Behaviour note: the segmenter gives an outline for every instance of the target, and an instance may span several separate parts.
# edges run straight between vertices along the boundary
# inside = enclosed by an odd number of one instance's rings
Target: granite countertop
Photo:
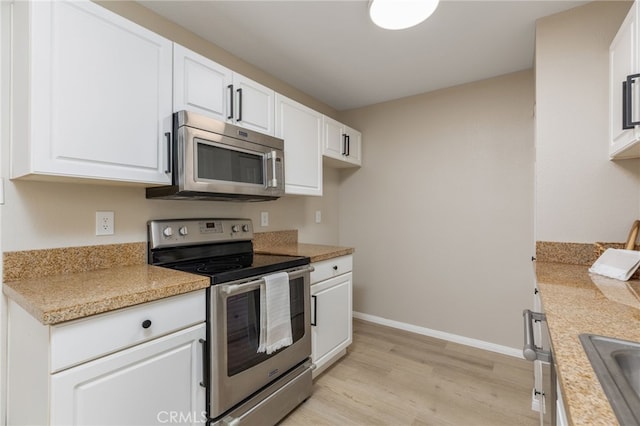
[[[37,278],[28,278],[17,281],[4,282],[3,292],[21,306],[44,325],[50,325],[159,299],[209,287],[210,281],[206,277],[144,264],[144,265],[115,266],[110,268],[77,273],[53,275]]]
[[[289,243],[287,244],[283,244],[263,247],[255,250],[255,253],[262,254],[300,256],[309,257],[313,263],[345,255],[353,254],[355,249],[346,247],[300,243]]]
[[[624,282],[588,273],[589,266],[537,261],[536,266],[537,285],[540,291],[543,308],[546,315],[556,365],[559,384],[561,388],[565,406],[570,423],[575,425],[618,424],[617,420],[584,351],[578,336],[583,333],[590,333],[628,340],[640,341],[640,302],[637,296],[640,292],[640,280]]]
[[[51,325],[209,287],[211,281],[206,277],[146,264],[146,243],[128,243],[121,244],[9,252],[5,252],[3,258],[3,292],[45,325]],[[316,262],[353,253],[355,249],[343,247],[297,243],[297,230],[254,234],[254,252],[264,254],[305,256]]]

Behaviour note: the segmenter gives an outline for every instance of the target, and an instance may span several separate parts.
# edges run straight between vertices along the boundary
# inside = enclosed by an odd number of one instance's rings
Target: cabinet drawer
[[[314,270],[311,274],[311,284],[312,284],[346,273],[351,272],[353,268],[352,265],[352,255],[346,255],[323,261],[313,263]]]
[[[206,301],[205,290],[197,291],[106,313],[65,323],[51,327],[51,358],[50,371],[54,372],[116,351],[205,321],[206,311]]]

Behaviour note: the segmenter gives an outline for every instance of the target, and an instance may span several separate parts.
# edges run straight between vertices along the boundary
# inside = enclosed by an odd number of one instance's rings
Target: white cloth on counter
[[[289,286],[289,277],[286,271],[265,276],[264,281],[260,288],[260,331],[258,353],[265,352],[269,355],[281,348],[288,346],[292,344],[292,333],[290,307]]]
[[[589,272],[624,281],[627,281],[640,266],[640,251],[608,248],[596,261],[589,270]]]

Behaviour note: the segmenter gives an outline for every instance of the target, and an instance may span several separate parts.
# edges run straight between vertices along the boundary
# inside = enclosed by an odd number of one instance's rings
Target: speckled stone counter
[[[4,253],[3,260],[4,281],[3,292],[45,325],[49,325],[147,302],[208,287],[211,281],[206,277],[146,264],[146,243],[120,244],[36,250]],[[353,253],[353,248],[297,243],[297,230],[255,233],[254,248],[256,253],[282,255],[305,256],[315,262]]]
[[[614,425],[618,423],[616,418],[578,338],[581,333],[591,333],[640,342],[640,304],[637,295],[640,290],[640,281],[634,280],[623,282],[588,273],[589,266],[537,261],[536,266],[537,285],[540,291],[544,311],[546,315],[560,386],[562,390],[565,406],[570,423],[576,425]]]
[[[260,254],[299,256],[309,257],[312,263],[354,253],[354,248],[336,246],[299,243],[297,230],[288,230],[260,233],[254,234],[254,252]]]
[[[149,265],[132,265],[72,274],[54,275],[42,278],[34,278],[4,283],[3,290],[5,294],[16,302],[46,326],[159,299],[208,287],[210,283],[206,277]]]
[[[264,254],[302,256],[309,257],[312,263],[354,253],[354,249],[345,247],[320,245],[301,243],[297,243],[293,244],[267,247],[260,250],[255,250],[256,253]]]
[[[4,253],[3,260],[4,279],[3,292],[45,325],[49,325],[147,302],[208,287],[210,283],[209,278],[146,264],[145,243],[133,243],[11,252]]]

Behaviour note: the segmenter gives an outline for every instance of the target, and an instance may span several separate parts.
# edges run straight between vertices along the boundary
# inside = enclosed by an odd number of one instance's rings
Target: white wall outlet
[[[96,235],[114,235],[114,211],[96,211]]]
[[[320,222],[321,224],[322,216],[321,211],[319,210],[318,209],[315,213],[315,223],[319,224]]]
[[[261,212],[260,215],[261,221],[261,225],[262,227],[266,227],[269,226],[269,213],[267,212]]]

